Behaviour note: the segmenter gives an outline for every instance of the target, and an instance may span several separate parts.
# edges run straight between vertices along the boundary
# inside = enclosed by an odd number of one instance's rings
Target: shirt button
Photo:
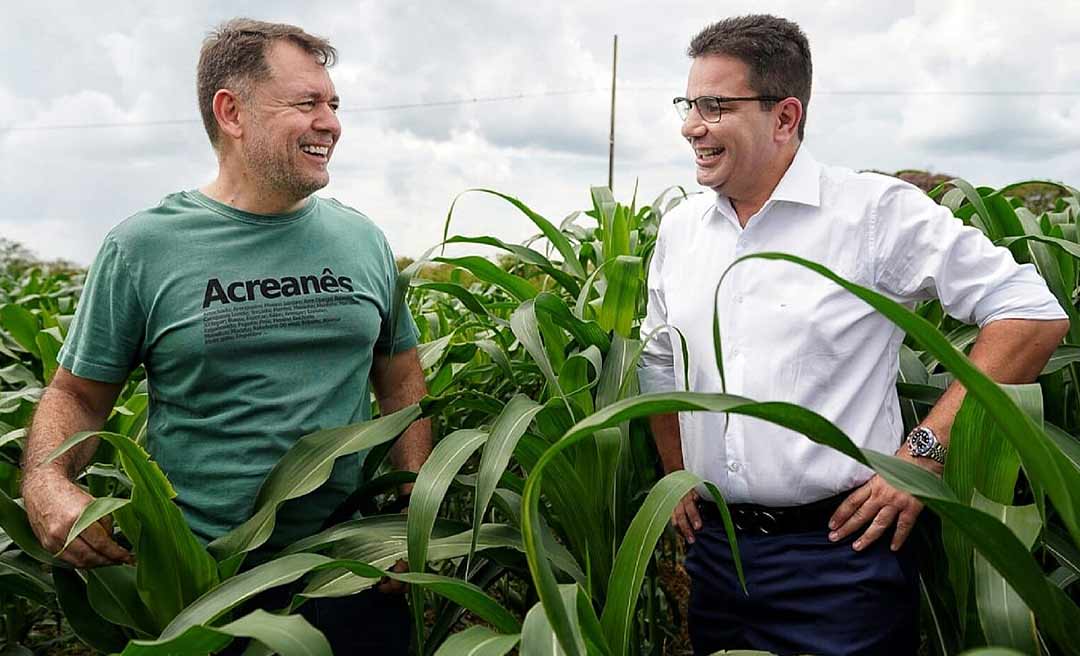
[[[730,472],[737,472],[741,469],[739,463],[735,462],[732,462],[727,465]]]

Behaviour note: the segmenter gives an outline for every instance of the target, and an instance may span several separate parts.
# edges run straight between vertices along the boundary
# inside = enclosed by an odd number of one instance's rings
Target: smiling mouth
[[[320,159],[325,160],[328,158],[330,148],[329,146],[309,145],[304,145],[299,149],[306,154]]]
[[[695,158],[697,166],[709,166],[717,163],[721,156],[725,153],[726,149],[722,147],[716,147],[712,148],[694,148]]]

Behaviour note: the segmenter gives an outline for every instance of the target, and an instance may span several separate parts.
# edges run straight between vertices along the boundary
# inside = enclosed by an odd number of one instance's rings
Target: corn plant
[[[490,341],[510,345],[502,359],[492,355],[491,363],[514,361],[515,349],[527,351],[540,374],[544,407],[535,419],[517,413],[551,444],[536,460],[522,448],[516,455],[526,474],[521,521],[531,573],[542,605],[530,609],[520,638],[524,649],[555,647],[570,653],[634,653],[630,630],[641,579],[637,546],[651,544],[675,501],[697,481],[680,472],[657,483],[630,524],[608,523],[625,542],[609,552],[615,559],[598,563],[604,537],[581,536],[559,522],[568,513],[585,513],[584,521],[596,521],[599,514],[589,508],[596,495],[585,480],[571,478],[598,453],[603,457],[603,432],[656,412],[703,410],[747,413],[784,425],[860,460],[894,484],[919,496],[942,520],[950,573],[936,580],[925,571],[923,587],[931,649],[952,654],[966,646],[1005,645],[1027,653],[1055,650],[1075,653],[1069,630],[1078,617],[1076,605],[1064,591],[1076,580],[1076,493],[1080,493],[1074,432],[1042,420],[1042,388],[1063,401],[1055,418],[1069,428],[1076,416],[1075,346],[1063,344],[1047,367],[1040,385],[999,387],[976,370],[957,348],[970,345],[975,333],[943,319],[938,303],[924,304],[917,315],[814,264],[779,254],[764,254],[814,269],[856,294],[908,331],[911,347],[904,351],[904,378],[899,383],[909,424],[917,421],[955,375],[971,392],[954,429],[957,441],[944,482],[889,456],[858,450],[834,425],[802,408],[723,396],[681,393],[641,397],[631,393],[613,403],[596,403],[580,414],[581,386],[565,386],[573,363],[595,345],[601,357],[592,361],[604,380],[604,343],[589,341],[587,330],[554,319],[565,315],[555,302],[475,266],[471,259],[444,259],[511,295],[499,307],[518,305],[506,319],[515,338]],[[979,227],[1024,262],[1029,250],[1044,278],[1059,275],[1062,282],[1050,286],[1074,316],[1077,198],[1074,191],[1026,231],[988,211],[1025,216],[1004,190],[976,189],[954,180],[945,200],[961,219]],[[549,272],[550,285],[575,300],[571,318],[598,322],[615,340],[623,336],[612,313],[621,290],[592,299],[584,296],[606,267],[637,267],[620,249],[618,209],[605,213],[600,193],[591,214],[600,224],[590,232],[568,222],[552,242],[564,259],[561,265],[540,260],[537,253],[514,253],[526,264],[576,279],[566,281]],[[542,536],[551,526],[566,531],[563,541],[589,572],[585,581],[570,580],[555,571]],[[455,295],[467,311],[497,317],[466,290],[420,283],[419,288]],[[1014,487],[1020,473],[1037,495],[1031,507],[1015,506]],[[453,641],[454,649],[486,643],[495,637],[482,629],[472,629]],[[544,412],[564,414],[561,434],[537,422]],[[547,235],[552,229],[519,201],[507,198]],[[560,513],[558,506],[566,490],[587,501]],[[469,369],[456,361],[440,372],[449,382]],[[1032,550],[1045,562],[1048,556],[1059,562],[1048,579]],[[450,238],[449,242],[484,243],[511,250],[489,238]],[[506,326],[489,325],[485,337],[504,335]],[[580,270],[568,261],[587,261],[595,252],[601,255]],[[546,486],[543,474],[550,467],[557,483]],[[1058,248],[1058,256],[1037,255],[1044,248]],[[969,616],[971,628],[948,619]],[[537,307],[551,307],[549,324]],[[937,534],[926,539],[940,550]],[[609,575],[606,585],[593,572]],[[509,639],[495,643],[508,650]],[[936,327],[919,315],[936,319]]]
[[[498,264],[479,256],[445,257],[433,250],[399,276],[399,298],[413,311],[422,334],[420,353],[431,395],[419,405],[361,424],[322,431],[300,439],[264,481],[251,519],[208,546],[196,541],[177,510],[168,481],[143,450],[146,398],[141,372],[134,374],[101,436],[103,448],[81,481],[96,498],[71,533],[111,513],[137,556],[137,565],[75,572],[36,544],[17,499],[18,458],[29,413],[55,368],[55,355],[73,311],[79,277],[0,279],[0,351],[9,364],[0,369],[0,420],[6,423],[0,442],[0,591],[32,610],[59,607],[80,638],[100,649],[128,654],[209,652],[244,637],[280,653],[329,653],[324,638],[295,612],[307,599],[353,594],[389,575],[410,583],[417,654],[487,653],[658,654],[670,649],[674,602],[657,584],[658,545],[675,503],[700,480],[685,471],[660,478],[644,417],[661,412],[703,411],[743,413],[775,422],[855,458],[927,503],[920,530],[923,547],[944,553],[947,567],[923,569],[924,627],[931,653],[949,654],[990,644],[1027,653],[1078,653],[1072,634],[1080,619],[1075,582],[1080,573],[1080,345],[1077,324],[1034,385],[998,386],[976,370],[963,354],[975,332],[943,316],[937,303],[925,303],[912,312],[813,263],[782,254],[756,254],[815,270],[865,300],[908,332],[898,384],[906,424],[916,423],[953,378],[970,390],[955,425],[949,462],[942,480],[891,456],[859,449],[829,421],[801,407],[718,394],[639,394],[634,368],[646,336],[637,333],[644,306],[643,278],[663,213],[685,196],[678,190],[667,191],[650,206],[621,205],[603,188],[592,190],[592,208],[553,224],[519,200],[487,189],[540,230],[536,238],[519,246],[490,237],[448,236],[458,200],[448,212],[443,243],[491,247],[502,255]],[[1036,216],[1010,195],[1016,186],[996,190],[954,181],[931,195],[1039,271],[1073,319],[1076,310],[1078,195],[1060,184],[1057,204]],[[368,448],[362,486],[318,532],[245,569],[245,556],[265,545],[279,506],[324,482],[336,457]],[[442,439],[417,475],[388,471],[384,457],[395,436],[421,414],[432,418]],[[248,611],[244,605],[262,590],[287,583],[301,586],[286,608]],[[383,513],[385,493],[405,480],[415,482],[408,514]],[[454,272],[438,281],[417,276],[432,262]],[[387,571],[398,559],[408,559],[410,573]],[[58,454],[90,436],[69,438]],[[723,513],[723,498],[710,488]]]

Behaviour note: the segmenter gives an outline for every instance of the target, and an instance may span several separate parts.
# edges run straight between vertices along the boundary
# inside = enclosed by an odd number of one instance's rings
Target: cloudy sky
[[[294,23],[332,40],[342,56],[332,75],[342,100],[343,136],[331,165],[332,184],[324,191],[367,213],[382,226],[397,254],[415,256],[437,242],[453,196],[470,187],[489,187],[517,196],[554,221],[589,204],[588,187],[606,182],[612,35],[619,34],[615,192],[628,203],[636,179],[646,201],[670,185],[694,186],[692,162],[669,99],[685,91],[687,41],[703,25],[729,15],[769,11],[798,21],[811,40],[815,73],[806,144],[820,160],[856,168],[921,168],[958,175],[978,184],[999,185],[1026,178],[1050,178],[1080,186],[1080,6],[1074,1],[795,1],[523,3],[497,0],[249,2],[132,0],[106,3],[42,1],[6,4],[0,34],[0,235],[23,243],[40,256],[89,263],[108,228],[174,190],[202,186],[217,169],[194,105],[194,70],[201,39],[214,24],[237,15]],[[505,204],[475,193],[460,200],[451,232],[521,241],[533,232],[531,224]]]

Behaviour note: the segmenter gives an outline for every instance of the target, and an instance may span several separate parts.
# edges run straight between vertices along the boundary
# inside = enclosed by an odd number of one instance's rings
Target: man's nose
[[[706,135],[708,129],[706,124],[701,117],[695,106],[683,121],[681,128],[681,134],[687,139],[698,138]]]
[[[341,132],[341,125],[336,113],[327,103],[321,103],[317,110],[317,114],[313,123],[313,128],[320,131],[327,131],[332,133],[336,138]]]

